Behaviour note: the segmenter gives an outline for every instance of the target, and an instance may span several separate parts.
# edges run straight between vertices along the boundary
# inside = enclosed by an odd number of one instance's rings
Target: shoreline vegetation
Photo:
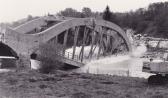
[[[69,72],[57,70],[51,73],[47,74],[43,74],[36,71],[30,70],[32,71],[25,71],[11,72],[1,73],[0,76],[1,81],[0,82],[0,94],[1,98],[168,98],[168,84],[162,85],[150,85],[148,84],[146,79],[142,78],[130,77],[117,76],[105,75],[100,75],[85,73],[81,73]]]

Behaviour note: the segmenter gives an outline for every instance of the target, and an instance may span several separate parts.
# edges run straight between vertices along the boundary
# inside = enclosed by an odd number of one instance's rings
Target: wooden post
[[[112,55],[116,47],[116,35],[115,31],[110,30],[112,31],[111,32],[113,36],[112,37],[113,39],[111,44],[112,46],[111,53]]]
[[[88,31],[87,27],[85,27],[84,32],[84,34],[82,46],[80,53],[80,55],[79,55],[82,63],[83,60],[84,50],[84,48],[85,44],[87,35],[89,30]]]
[[[104,57],[105,46],[104,45],[103,37],[102,35],[101,47],[103,54]]]
[[[80,27],[76,27],[75,33],[74,40],[73,50],[72,59],[74,59],[76,48],[77,40]]]
[[[57,45],[58,41],[58,34],[55,38],[55,42]]]
[[[99,47],[97,59],[99,59],[102,46],[103,33],[103,28],[101,28],[99,34],[100,34]]]
[[[94,35],[95,31],[93,28],[92,35],[92,40],[91,47],[88,57],[91,58],[93,54],[93,47],[95,40],[95,33]]]
[[[57,43],[58,45],[58,36],[59,35],[55,36],[54,41],[54,45],[56,46],[55,48],[56,50],[55,49],[55,54],[58,54],[58,50],[56,48],[58,47]]]
[[[64,39],[63,46],[63,54],[65,57],[65,52],[67,43],[68,31],[67,29],[64,35]]]
[[[107,52],[107,47],[108,47],[107,43],[107,39],[105,38],[103,38],[104,47],[103,47],[105,52],[106,50]],[[106,36],[107,36],[107,35],[106,34]]]
[[[110,41],[109,36],[111,34],[109,34],[107,29],[105,29],[104,34],[105,34],[105,38],[103,38],[104,47],[103,45],[102,49],[103,47],[103,52],[106,53],[107,53],[110,46],[109,45],[109,39]],[[105,53],[105,55],[106,55],[106,54]]]

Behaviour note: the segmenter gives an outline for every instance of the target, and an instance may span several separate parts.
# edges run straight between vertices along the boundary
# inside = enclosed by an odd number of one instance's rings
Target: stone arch
[[[0,56],[3,56],[14,57],[18,59],[18,55],[17,54],[12,48],[5,44],[1,42],[0,43]]]
[[[16,63],[19,58],[18,55],[12,48],[5,44],[1,42],[0,43],[0,68],[15,68],[17,63]]]

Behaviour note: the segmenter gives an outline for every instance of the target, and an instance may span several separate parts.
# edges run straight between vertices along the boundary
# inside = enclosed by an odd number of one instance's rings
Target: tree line
[[[137,10],[133,12],[134,11],[131,11],[127,13],[116,13],[116,18],[117,22],[115,22],[121,26],[121,27],[126,28],[130,28],[134,29],[137,33],[145,34],[150,36],[159,37],[168,38],[168,6],[168,2],[162,2],[158,3],[154,3],[149,5],[148,8],[140,8]]]
[[[115,12],[115,13],[111,11],[109,6],[107,6],[103,12],[93,12],[90,8],[86,7],[83,8],[81,12],[76,10],[72,8],[67,8],[57,13],[58,16],[73,17],[77,18],[81,18],[92,17],[106,20],[114,23],[120,26],[124,29],[131,29],[135,30],[136,33],[143,34],[150,36],[157,37],[168,38],[168,2],[157,2],[159,3],[154,3],[150,4],[147,8],[140,8],[134,11],[125,12],[123,13]],[[12,27],[15,27],[24,22],[16,21],[9,25]],[[27,22],[28,21],[38,17],[32,17],[30,14],[27,18]]]
[[[105,12],[93,12],[90,8],[86,7],[83,8],[81,12],[71,8],[67,8],[64,10],[59,12],[58,15],[69,17],[83,18],[88,17],[102,18],[102,19],[115,23],[125,29],[126,29],[130,28],[136,31],[136,33],[144,34],[150,36],[157,37],[168,38],[168,2],[157,2],[159,3],[154,3],[150,4],[147,8],[140,8],[134,11],[131,11],[123,13],[115,13],[111,11],[110,10],[109,6],[106,7],[104,11]]]

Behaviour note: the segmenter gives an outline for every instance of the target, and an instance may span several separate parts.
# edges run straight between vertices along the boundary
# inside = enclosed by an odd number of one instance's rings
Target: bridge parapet
[[[81,62],[81,61],[78,55],[74,55],[73,59],[72,57],[73,55],[74,54],[66,51],[64,52],[66,53],[58,53],[57,55],[63,56],[67,58],[68,59],[72,59],[76,61]]]
[[[64,58],[62,59],[57,59],[59,60],[63,60],[65,63],[79,67],[83,66],[85,63],[81,61],[81,60],[78,55],[74,55],[74,56],[73,58],[73,53],[68,52],[62,53],[61,52],[56,54],[57,55],[59,55],[57,56]]]

